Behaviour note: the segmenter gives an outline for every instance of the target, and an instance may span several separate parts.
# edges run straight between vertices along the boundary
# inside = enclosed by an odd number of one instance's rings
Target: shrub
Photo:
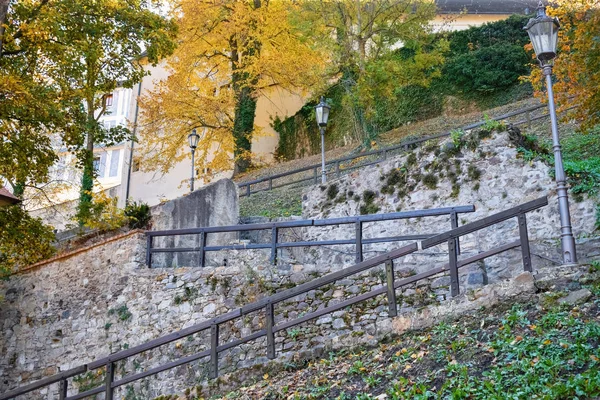
[[[56,252],[52,244],[55,238],[52,227],[43,224],[41,219],[32,217],[18,205],[0,207],[0,276],[8,274],[21,268],[51,257]]]
[[[128,224],[131,229],[143,229],[147,227],[152,217],[150,212],[150,208],[147,203],[141,202],[137,202],[135,201],[130,203],[125,207],[124,212],[125,215],[128,219]]]
[[[449,60],[444,69],[445,80],[458,91],[465,93],[488,93],[502,90],[519,83],[519,77],[529,73],[529,57],[522,47],[517,45],[498,44],[487,47],[483,47],[467,53],[459,55]]]
[[[117,229],[127,224],[128,220],[124,213],[124,210],[117,207],[118,198],[111,198],[103,191],[96,193],[95,192],[93,200],[88,209],[88,214],[83,222],[83,225],[91,229],[102,231],[108,231]]]

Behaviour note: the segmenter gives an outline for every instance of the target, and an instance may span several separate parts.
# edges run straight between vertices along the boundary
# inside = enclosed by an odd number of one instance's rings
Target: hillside
[[[380,147],[391,146],[410,138],[418,138],[437,134],[483,120],[486,115],[493,116],[501,115],[539,104],[534,98],[491,109],[486,112],[474,112],[462,115],[442,116],[403,126],[385,133],[381,137]],[[290,186],[259,193],[240,198],[240,217],[260,216],[272,218],[287,217],[301,214],[301,200],[303,187]],[[236,182],[244,182],[290,171],[311,165],[320,163],[320,154],[262,167],[236,177]],[[361,149],[354,145],[350,145],[326,151],[326,159],[330,160],[359,153]],[[547,131],[548,123],[542,120],[533,125],[537,132],[542,134]],[[577,127],[569,123],[568,128],[571,132]],[[518,116],[519,121],[524,117]]]
[[[214,399],[424,399],[442,398],[461,399],[576,399],[600,397],[600,290],[599,273],[600,263],[590,266],[590,274],[582,280],[583,288],[578,282],[548,287],[538,284],[539,293],[520,303],[506,303],[459,318],[442,322],[429,329],[407,333],[381,342],[373,347],[331,352],[319,360],[297,360],[287,365],[283,371],[266,373],[254,383],[209,398]],[[201,399],[192,393],[182,399]]]

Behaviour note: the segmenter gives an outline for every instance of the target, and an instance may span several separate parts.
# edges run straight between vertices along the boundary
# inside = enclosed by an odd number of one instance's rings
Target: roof
[[[0,187],[0,206],[4,205],[15,204],[19,203],[22,201],[20,199],[16,197],[11,193],[4,187]]]
[[[465,11],[469,14],[530,14],[534,12],[538,4],[538,0],[435,0],[441,14],[458,13]]]

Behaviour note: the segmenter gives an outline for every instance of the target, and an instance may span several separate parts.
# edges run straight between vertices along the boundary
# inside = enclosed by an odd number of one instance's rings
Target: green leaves
[[[44,225],[40,219],[31,217],[19,204],[10,206],[0,207],[0,251],[0,277],[7,275],[19,269],[30,265],[50,257],[56,252],[52,244],[55,238],[51,227]]]

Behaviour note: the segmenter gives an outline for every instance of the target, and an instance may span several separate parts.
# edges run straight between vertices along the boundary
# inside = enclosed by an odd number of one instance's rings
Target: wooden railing
[[[314,219],[228,226],[191,228],[173,230],[147,231],[147,243],[146,262],[148,267],[152,267],[152,255],[159,253],[199,253],[198,266],[204,267],[206,262],[206,252],[212,252],[224,250],[242,250],[271,249],[271,264],[277,264],[277,251],[284,248],[339,245],[355,245],[356,262],[363,262],[363,246],[368,244],[419,240],[433,236],[438,233],[418,234],[364,239],[363,234],[363,227],[365,223],[372,222],[398,220],[449,215],[450,219],[450,229],[458,227],[458,214],[474,212],[475,206],[470,205],[443,208],[357,216],[326,219]],[[320,227],[355,224],[355,237],[351,239],[335,240],[280,242],[279,238],[282,229],[305,227]],[[207,238],[209,234],[229,233],[262,230],[270,231],[270,243],[239,244],[207,246]],[[199,245],[195,247],[167,247],[160,248],[154,247],[154,238],[185,235],[199,235]]]
[[[342,175],[358,168],[383,162],[391,156],[399,154],[429,141],[449,136],[451,131],[402,142],[396,145],[336,159],[326,162],[325,172],[328,177],[338,178]],[[305,167],[244,182],[237,183],[240,190],[240,197],[247,196],[251,194],[292,185],[319,184],[321,177],[321,164],[314,164]],[[550,114],[535,115],[536,111],[547,108],[546,104],[541,104],[491,118],[493,120],[501,121],[524,115],[526,118],[510,123],[514,126],[525,125],[531,126],[532,122],[547,118]],[[457,129],[468,130],[485,125],[487,121],[483,120]],[[567,112],[577,107],[573,106],[563,111]]]
[[[266,352],[269,359],[276,358],[274,334],[278,332],[381,295],[387,295],[390,316],[397,316],[396,289],[433,276],[448,271],[451,278],[451,296],[459,295],[458,270],[464,266],[521,246],[524,270],[528,271],[532,270],[526,219],[526,214],[548,204],[547,198],[543,197],[426,239],[421,242],[421,248],[427,248],[444,243],[448,243],[449,263],[422,273],[398,280],[394,278],[394,260],[418,251],[417,242],[359,263],[353,266],[324,276],[314,280],[280,292],[217,317],[137,346],[110,355],[106,357],[33,383],[0,395],[0,400],[8,400],[50,385],[59,383],[59,400],[76,400],[103,393],[108,400],[114,399],[114,389],[124,385],[203,358],[209,358],[211,378],[217,377],[219,370],[218,362],[220,353],[240,345],[266,336]],[[386,266],[386,284],[382,287],[347,299],[341,302],[276,325],[273,305],[375,267],[382,264]],[[115,380],[115,363],[158,347],[206,330],[210,331],[210,348],[165,364]],[[458,260],[456,249],[456,241],[463,236],[497,224],[516,217],[519,225],[519,239],[517,240],[462,260]],[[265,328],[242,338],[223,343],[219,339],[219,326],[259,310],[265,310]],[[68,379],[88,371],[94,370],[106,367],[106,378],[104,384],[84,392],[67,396]]]

